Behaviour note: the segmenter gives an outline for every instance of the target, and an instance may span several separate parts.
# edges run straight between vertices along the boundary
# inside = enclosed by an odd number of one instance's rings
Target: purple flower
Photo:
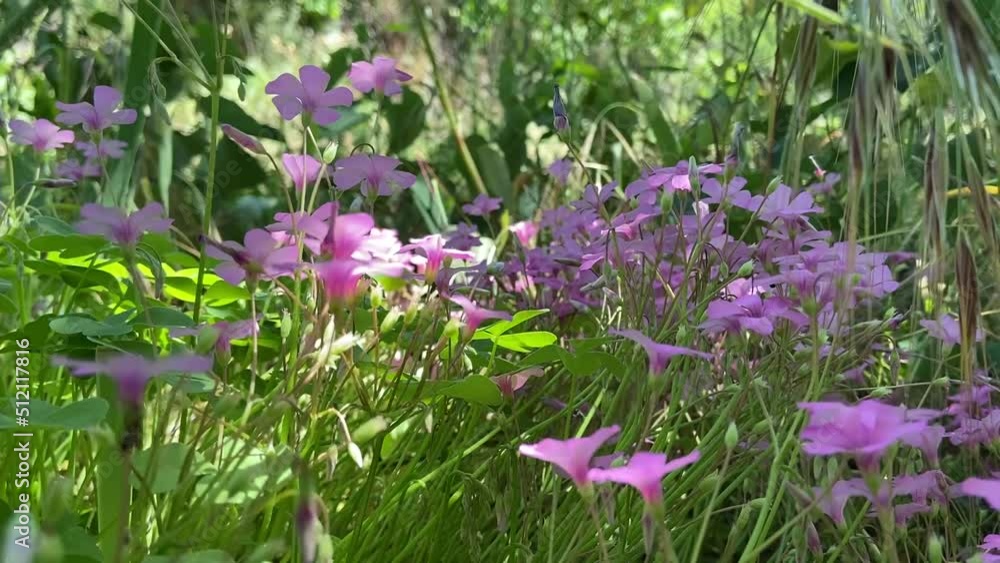
[[[224,134],[228,138],[251,153],[262,155],[267,154],[265,149],[258,139],[228,124],[221,124],[220,128]]]
[[[958,345],[961,341],[961,328],[957,318],[948,314],[943,314],[935,320],[921,320],[920,325],[925,328],[930,336],[940,340],[946,345]],[[982,329],[978,328],[975,335],[975,340],[978,342],[983,340],[985,336]]]
[[[741,177],[734,177],[727,184],[723,185],[716,179],[712,178],[705,181],[701,188],[702,194],[708,196],[701,201],[712,204],[726,204],[753,212],[757,211],[764,200],[764,196],[754,196],[745,188],[747,181]]]
[[[620,429],[618,425],[599,429],[589,436],[564,440],[548,438],[534,444],[521,444],[518,450],[521,455],[545,461],[563,470],[574,482],[576,486],[581,488],[589,486],[591,482],[588,473],[590,469],[591,460],[598,449],[606,442],[617,434]]]
[[[211,359],[199,356],[174,356],[149,360],[143,357],[131,354],[124,354],[100,361],[83,361],[62,357],[53,357],[53,363],[68,367],[75,376],[84,376],[104,374],[115,380],[118,386],[119,397],[123,402],[135,405],[141,404],[148,381],[155,376],[168,372],[195,373],[207,372],[211,369],[212,363]]]
[[[405,82],[411,80],[412,76],[396,68],[396,61],[392,58],[377,55],[371,62],[361,61],[352,63],[348,77],[354,87],[361,92],[366,93],[376,90],[387,96],[393,96],[402,92],[399,82]]]
[[[610,199],[614,193],[614,191],[619,184],[616,180],[604,185],[599,188],[591,183],[585,186],[582,199],[573,204],[574,208],[581,211],[588,210],[599,211],[603,203]]]
[[[530,378],[543,376],[545,371],[541,368],[535,367],[512,373],[490,377],[498,386],[503,394],[508,397],[513,398],[516,392],[524,386]]]
[[[901,438],[902,442],[912,447],[920,449],[923,453],[928,463],[936,467],[938,464],[938,452],[940,444],[946,434],[945,427],[938,425],[932,425],[912,433],[905,435]]]
[[[208,240],[207,254],[222,261],[215,269],[216,274],[230,284],[237,285],[246,278],[252,282],[262,278],[271,278],[292,273],[299,264],[299,249],[295,246],[282,246],[265,229],[252,229],[246,233],[242,245],[234,241],[219,243]]]
[[[90,161],[85,161],[82,165],[78,159],[67,159],[56,166],[55,173],[58,177],[68,179],[79,182],[88,177],[98,177],[102,174],[99,165]]]
[[[557,183],[565,185],[566,184],[570,173],[573,167],[573,161],[567,158],[563,158],[552,162],[547,169],[548,173],[555,179]]]
[[[219,321],[210,326],[216,331],[215,350],[217,355],[227,356],[231,351],[231,340],[246,338],[259,331],[258,323],[254,318],[238,321]],[[202,325],[198,327],[186,328],[175,328],[170,331],[171,336],[175,337],[190,336],[196,336],[209,325]]]
[[[33,124],[19,119],[14,119],[9,123],[12,134],[12,141],[16,144],[30,146],[37,152],[45,152],[50,150],[62,148],[64,144],[72,143],[75,137],[73,131],[61,129],[50,121],[46,119],[38,119]]]
[[[445,247],[463,251],[467,251],[481,244],[481,240],[475,227],[465,223],[458,223],[453,232],[449,233]]]
[[[996,511],[1000,511],[1000,479],[986,479],[973,477],[965,480],[956,487],[959,493],[966,496],[974,496],[983,498],[992,509]]]
[[[354,301],[360,293],[359,283],[364,273],[363,264],[357,260],[349,259],[335,259],[330,261],[315,265],[315,270],[323,284],[326,295],[332,302],[340,304],[348,304]]]
[[[302,191],[309,185],[313,184],[319,176],[322,170],[325,168],[323,164],[311,156],[307,155],[286,153],[282,155],[282,163],[284,168],[291,178],[295,187],[298,191]]]
[[[429,282],[434,282],[440,269],[453,259],[466,260],[471,260],[476,257],[468,252],[446,248],[445,241],[441,235],[435,234],[413,240],[409,244],[402,247],[400,251],[415,251],[419,253],[412,256],[411,261],[417,268],[418,272],[423,273],[425,280]]]
[[[462,209],[466,214],[474,216],[485,216],[490,214],[495,211],[500,209],[501,205],[501,198],[492,198],[484,194],[480,194],[469,204],[463,205]]]
[[[769,336],[774,331],[774,323],[780,318],[794,315],[789,315],[790,304],[782,298],[778,297],[763,299],[757,294],[748,294],[731,301],[721,299],[710,302],[706,310],[707,319],[698,327],[710,333],[715,333],[725,331],[738,333],[743,330],[748,330],[762,336]]]
[[[662,491],[661,480],[668,474],[700,460],[700,454],[696,449],[687,455],[668,462],[665,454],[646,452],[636,452],[625,466],[607,469],[590,469],[589,477],[594,483],[615,482],[630,485],[634,487],[639,491],[647,505],[659,505],[662,501]]]
[[[76,148],[80,150],[87,159],[94,160],[100,160],[106,158],[121,158],[124,154],[124,150],[127,146],[126,142],[110,139],[102,139],[97,143],[80,141],[75,144]]]
[[[387,156],[375,155],[356,154],[337,161],[332,175],[334,183],[339,190],[346,190],[360,185],[361,194],[368,196],[372,190],[376,196],[387,196],[392,195],[395,186],[405,189],[413,185],[417,177],[411,173],[395,170],[400,164],[399,160]]]
[[[925,430],[928,421],[908,419],[906,408],[887,405],[873,400],[865,400],[856,405],[827,402],[799,403],[799,407],[810,413],[810,421],[800,434],[803,443],[802,450],[810,455],[849,454],[855,456],[860,467],[869,472],[876,470],[880,459],[886,449],[904,437]]]
[[[805,220],[805,216],[824,211],[821,207],[815,206],[812,195],[806,191],[793,196],[792,188],[783,184],[778,186],[764,201],[760,209],[759,218],[768,223],[781,219],[786,223],[797,223]]]
[[[329,223],[329,227],[321,244],[319,254],[329,256],[335,259],[350,259],[362,245],[374,227],[374,219],[367,213],[353,213],[342,215],[332,214]]]
[[[107,86],[97,86],[94,90],[93,104],[84,102],[69,104],[57,101],[56,106],[61,112],[55,117],[56,121],[65,125],[73,125],[82,124],[84,131],[94,133],[101,131],[113,125],[130,124],[135,122],[138,113],[133,109],[117,109],[122,101],[122,94],[117,89]]]
[[[814,494],[820,498],[818,506],[823,513],[830,517],[837,526],[843,526],[845,522],[844,511],[847,501],[852,497],[870,497],[871,493],[863,479],[840,480],[834,483],[829,492],[819,487],[813,489]]]
[[[623,330],[611,329],[609,333],[627,338],[641,345],[647,353],[649,358],[649,375],[657,375],[662,373],[671,359],[676,356],[690,356],[709,360],[713,359],[710,354],[688,348],[657,343],[639,331],[630,329]]]
[[[330,75],[315,65],[307,65],[300,68],[298,78],[285,72],[266,85],[265,92],[276,96],[271,100],[284,120],[290,121],[300,114],[311,115],[318,125],[330,125],[339,119],[340,115],[332,106],[350,106],[354,100],[350,90],[344,87],[338,87],[328,90],[326,88],[330,80]]]
[[[510,320],[511,316],[506,312],[487,309],[479,307],[476,303],[465,297],[460,295],[447,296],[448,300],[458,305],[463,309],[465,321],[464,333],[467,338],[472,336],[476,331],[482,322],[489,319],[501,319]]]
[[[102,235],[112,242],[127,248],[135,247],[144,232],[168,232],[173,220],[162,218],[163,208],[159,203],[153,202],[127,216],[120,210],[95,204],[85,204],[81,209],[81,220],[76,225],[78,232],[85,234]]]

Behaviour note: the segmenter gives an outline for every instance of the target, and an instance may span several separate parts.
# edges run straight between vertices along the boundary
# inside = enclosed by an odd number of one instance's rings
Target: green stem
[[[209,230],[211,225],[215,183],[215,172],[217,161],[220,98],[220,94],[223,84],[223,57],[217,57],[217,66],[214,87],[211,92],[211,126],[209,131],[210,141],[206,195],[202,227],[203,238],[201,244],[193,318],[195,325],[199,322],[202,302],[206,261],[206,247],[207,243],[204,237],[209,236]]]

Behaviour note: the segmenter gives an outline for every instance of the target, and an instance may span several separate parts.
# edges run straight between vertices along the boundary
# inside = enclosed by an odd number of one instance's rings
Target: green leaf
[[[409,191],[423,220],[425,225],[430,232],[435,233],[441,233],[448,225],[448,220],[446,215],[443,211],[443,207],[439,205],[440,197],[436,189],[432,192],[431,188],[429,188],[422,177],[418,177],[415,182],[408,191]]]
[[[143,559],[143,563],[232,563],[234,560],[232,556],[223,551],[213,549],[179,555],[166,555],[150,556]]]
[[[81,334],[94,337],[111,336],[121,336],[132,332],[133,328],[125,322],[117,322],[97,321],[91,317],[78,314],[71,314],[51,320],[48,327],[54,332],[65,335]]]
[[[57,407],[43,400],[33,398],[29,402],[29,417],[30,426],[34,428],[45,428],[65,430],[83,430],[97,425],[104,421],[110,405],[102,398],[92,397]],[[16,398],[12,398],[5,406],[0,416],[0,428],[17,428],[14,417],[14,402]]]
[[[176,488],[180,481],[184,463],[189,451],[189,445],[178,443],[159,444],[153,448],[136,452],[133,457],[133,465],[135,472],[144,477],[141,481],[134,475],[130,476],[132,487],[136,489],[145,489],[142,483],[146,483],[153,494],[160,494],[172,491]]]
[[[117,17],[108,12],[100,11],[91,16],[90,23],[103,28],[115,34],[121,33],[121,23]]]
[[[654,100],[650,100],[645,105],[646,116],[655,136],[660,153],[662,161],[666,163],[676,162],[681,157],[681,152],[679,144],[672,128],[665,118],[659,104]]]
[[[218,281],[209,288],[205,294],[204,298],[206,302],[215,302],[214,305],[219,306],[227,304],[236,301],[248,300],[251,297],[249,293],[244,287],[234,286],[224,281]]]
[[[470,403],[488,406],[499,406],[502,402],[502,395],[497,384],[490,379],[480,375],[473,375],[459,381],[427,382],[425,389],[429,389],[424,396],[445,396],[460,399]]]
[[[212,392],[215,389],[216,383],[211,377],[205,374],[185,374],[171,373],[160,376],[157,379],[165,382],[172,386],[177,387],[186,393],[192,394],[196,394]]]
[[[556,343],[558,339],[556,335],[550,332],[542,331],[531,331],[525,332],[501,335],[494,340],[497,346],[518,352],[529,352],[533,349],[542,348]]]
[[[572,353],[559,349],[559,355],[563,363],[569,372],[576,376],[588,376],[592,375],[602,368],[610,371],[614,373],[621,373],[625,370],[625,366],[613,355],[602,351],[591,351]]]
[[[499,336],[533,319],[548,313],[550,309],[539,309],[535,310],[527,310],[519,311],[513,315],[511,320],[503,320],[493,323],[488,326],[477,330],[473,339],[491,339],[494,337]]]
[[[33,219],[33,224],[45,232],[49,234],[82,236],[69,224],[55,217],[45,216],[38,216]]]
[[[138,327],[156,327],[161,328],[182,327],[187,328],[195,326],[193,320],[184,313],[177,310],[164,307],[151,307],[144,312],[140,312],[137,316],[134,324]]]
[[[229,124],[249,135],[260,138],[279,140],[283,139],[281,132],[274,128],[260,123],[242,109],[238,103],[228,99],[220,97],[219,102],[219,117],[220,123]],[[204,116],[211,116],[211,97],[205,96],[198,99],[197,106]],[[219,143],[234,144],[228,140],[224,140]]]
[[[398,154],[411,145],[423,130],[426,117],[426,105],[420,95],[410,88],[404,89],[400,102],[392,102],[384,103],[383,111],[390,126],[389,147],[389,154]]]
[[[470,143],[475,162],[485,183],[488,192],[494,196],[501,197],[507,208],[513,209],[516,203],[514,197],[512,181],[504,158],[501,153],[485,142],[481,142],[475,147]]]

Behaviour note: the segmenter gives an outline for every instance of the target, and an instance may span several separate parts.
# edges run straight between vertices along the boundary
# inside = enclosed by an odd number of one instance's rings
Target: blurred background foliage
[[[281,121],[263,90],[269,79],[307,63],[324,66],[341,85],[352,61],[388,54],[415,77],[399,100],[360,101],[323,134],[341,142],[327,153],[329,160],[365,142],[399,158],[421,179],[411,191],[380,203],[381,221],[406,236],[441,230],[463,218],[459,207],[477,194],[477,184],[456,143],[467,145],[485,190],[507,201],[513,220],[535,216],[541,204],[555,203],[582,190],[586,180],[630,182],[647,166],[669,165],[692,156],[700,162],[723,160],[736,122],[750,125],[741,143],[741,171],[754,191],[763,191],[775,175],[796,186],[816,181],[814,165],[847,176],[819,200],[828,212],[819,223],[841,235],[852,220],[858,238],[881,248],[927,250],[927,213],[942,212],[946,244],[936,246],[937,258],[944,257],[963,225],[969,225],[987,264],[996,264],[991,187],[995,183],[997,104],[996,38],[1000,22],[993,0],[926,0],[877,2],[822,0],[527,1],[511,0],[345,2],[336,0],[257,1],[158,0],[120,1],[1,0],[0,110],[8,114],[53,118],[56,100],[82,100],[96,83],[112,84],[126,91],[126,103],[143,107],[146,120],[119,133],[137,146],[134,159],[113,172],[114,180],[144,199],[162,200],[185,233],[198,233],[206,185],[210,101],[207,90],[165,57],[172,52],[193,68],[216,69],[217,37],[227,38],[220,120],[264,139],[273,153],[301,148],[302,132]],[[279,203],[278,175],[227,140],[221,141],[216,172],[215,226],[228,238],[267,221]],[[553,160],[569,156],[552,129],[552,85],[562,86],[573,126],[571,136],[590,172],[574,176],[566,193],[544,170]],[[928,210],[926,164],[933,123],[938,123],[948,174],[940,193],[980,183],[944,199],[946,210]],[[450,116],[442,104],[442,87],[450,98]],[[26,163],[17,178],[33,173]]]

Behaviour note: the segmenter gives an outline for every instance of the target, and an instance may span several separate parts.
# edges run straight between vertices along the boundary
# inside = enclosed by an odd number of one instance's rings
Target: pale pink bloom
[[[244,132],[229,124],[222,124],[220,128],[225,136],[251,153],[263,155],[267,153],[262,144],[254,137]]]
[[[178,356],[164,357],[153,360],[131,354],[123,354],[108,359],[97,361],[84,361],[61,357],[53,357],[53,363],[68,367],[75,376],[86,376],[100,374],[104,374],[116,381],[118,387],[119,397],[123,402],[135,405],[141,404],[148,380],[156,376],[167,372],[197,373],[210,371],[212,364],[211,359],[199,356]]]
[[[625,466],[607,469],[590,469],[589,477],[594,483],[615,482],[630,485],[634,487],[639,491],[647,505],[658,505],[662,500],[662,479],[668,474],[693,463],[700,459],[700,454],[696,449],[687,455],[668,462],[665,454],[646,452],[636,452]]]
[[[539,229],[537,225],[531,221],[525,220],[510,225],[509,229],[516,237],[524,248],[530,248],[534,245],[534,241]]]
[[[282,163],[286,171],[291,178],[295,187],[299,191],[304,190],[306,186],[312,185],[316,180],[321,172],[325,167],[322,163],[308,155],[286,153],[282,155]]]
[[[284,120],[289,121],[301,114],[311,115],[314,121],[320,125],[330,125],[339,119],[340,113],[331,107],[336,106],[350,106],[354,100],[350,90],[344,87],[336,87],[327,91],[330,75],[315,65],[305,65],[299,69],[299,79],[289,73],[283,73],[265,86],[265,92],[276,96],[271,100]]]
[[[163,208],[159,203],[153,202],[128,216],[118,209],[90,203],[83,206],[80,213],[81,219],[76,226],[79,233],[94,235],[102,235],[112,242],[128,248],[134,247],[139,241],[144,232],[168,232],[173,220],[162,218]]]
[[[56,106],[61,112],[55,117],[56,121],[65,125],[82,125],[84,130],[91,133],[101,131],[113,125],[131,124],[135,122],[138,113],[133,109],[117,109],[122,101],[122,93],[116,89],[108,86],[97,86],[94,90],[93,104],[84,102],[69,104],[57,101]]]
[[[996,511],[1000,511],[1000,479],[991,479],[977,478],[973,477],[965,480],[957,486],[957,491],[961,494],[967,496],[974,496],[983,498],[992,509]]]
[[[620,432],[620,426],[614,426],[599,429],[589,436],[564,440],[548,438],[534,444],[521,444],[518,450],[521,455],[545,461],[563,470],[574,482],[577,487],[587,487],[591,482],[589,474],[591,460],[596,452],[603,444]]]
[[[396,61],[392,58],[377,55],[371,62],[361,61],[352,63],[348,77],[354,87],[363,93],[367,93],[376,90],[387,96],[392,96],[403,92],[399,83],[409,81],[412,76],[396,68]]]
[[[470,337],[477,329],[482,322],[489,319],[501,319],[510,320],[511,317],[509,313],[482,308],[466,297],[461,295],[453,295],[446,298],[461,307],[464,313],[464,322],[465,326],[464,331],[466,337]]]
[[[612,329],[608,333],[627,338],[641,345],[645,350],[649,359],[649,375],[657,375],[663,372],[670,360],[676,356],[690,356],[708,360],[712,359],[711,354],[688,348],[657,343],[639,331],[631,329],[620,330]]]
[[[508,374],[494,376],[491,378],[498,386],[503,394],[508,397],[513,398],[516,392],[520,389],[533,377],[538,377],[544,375],[544,370],[538,367],[534,367]]]
[[[33,124],[19,119],[13,119],[9,125],[12,135],[12,141],[16,144],[30,146],[37,152],[45,152],[50,150],[62,148],[64,144],[72,143],[75,136],[72,131],[60,129],[57,125],[46,119],[38,119]]]
[[[920,325],[925,328],[930,336],[940,340],[947,345],[958,345],[961,341],[961,328],[958,319],[952,315],[944,314],[934,320],[921,320]],[[984,339],[985,335],[982,328],[977,328],[974,339],[978,342]]]

